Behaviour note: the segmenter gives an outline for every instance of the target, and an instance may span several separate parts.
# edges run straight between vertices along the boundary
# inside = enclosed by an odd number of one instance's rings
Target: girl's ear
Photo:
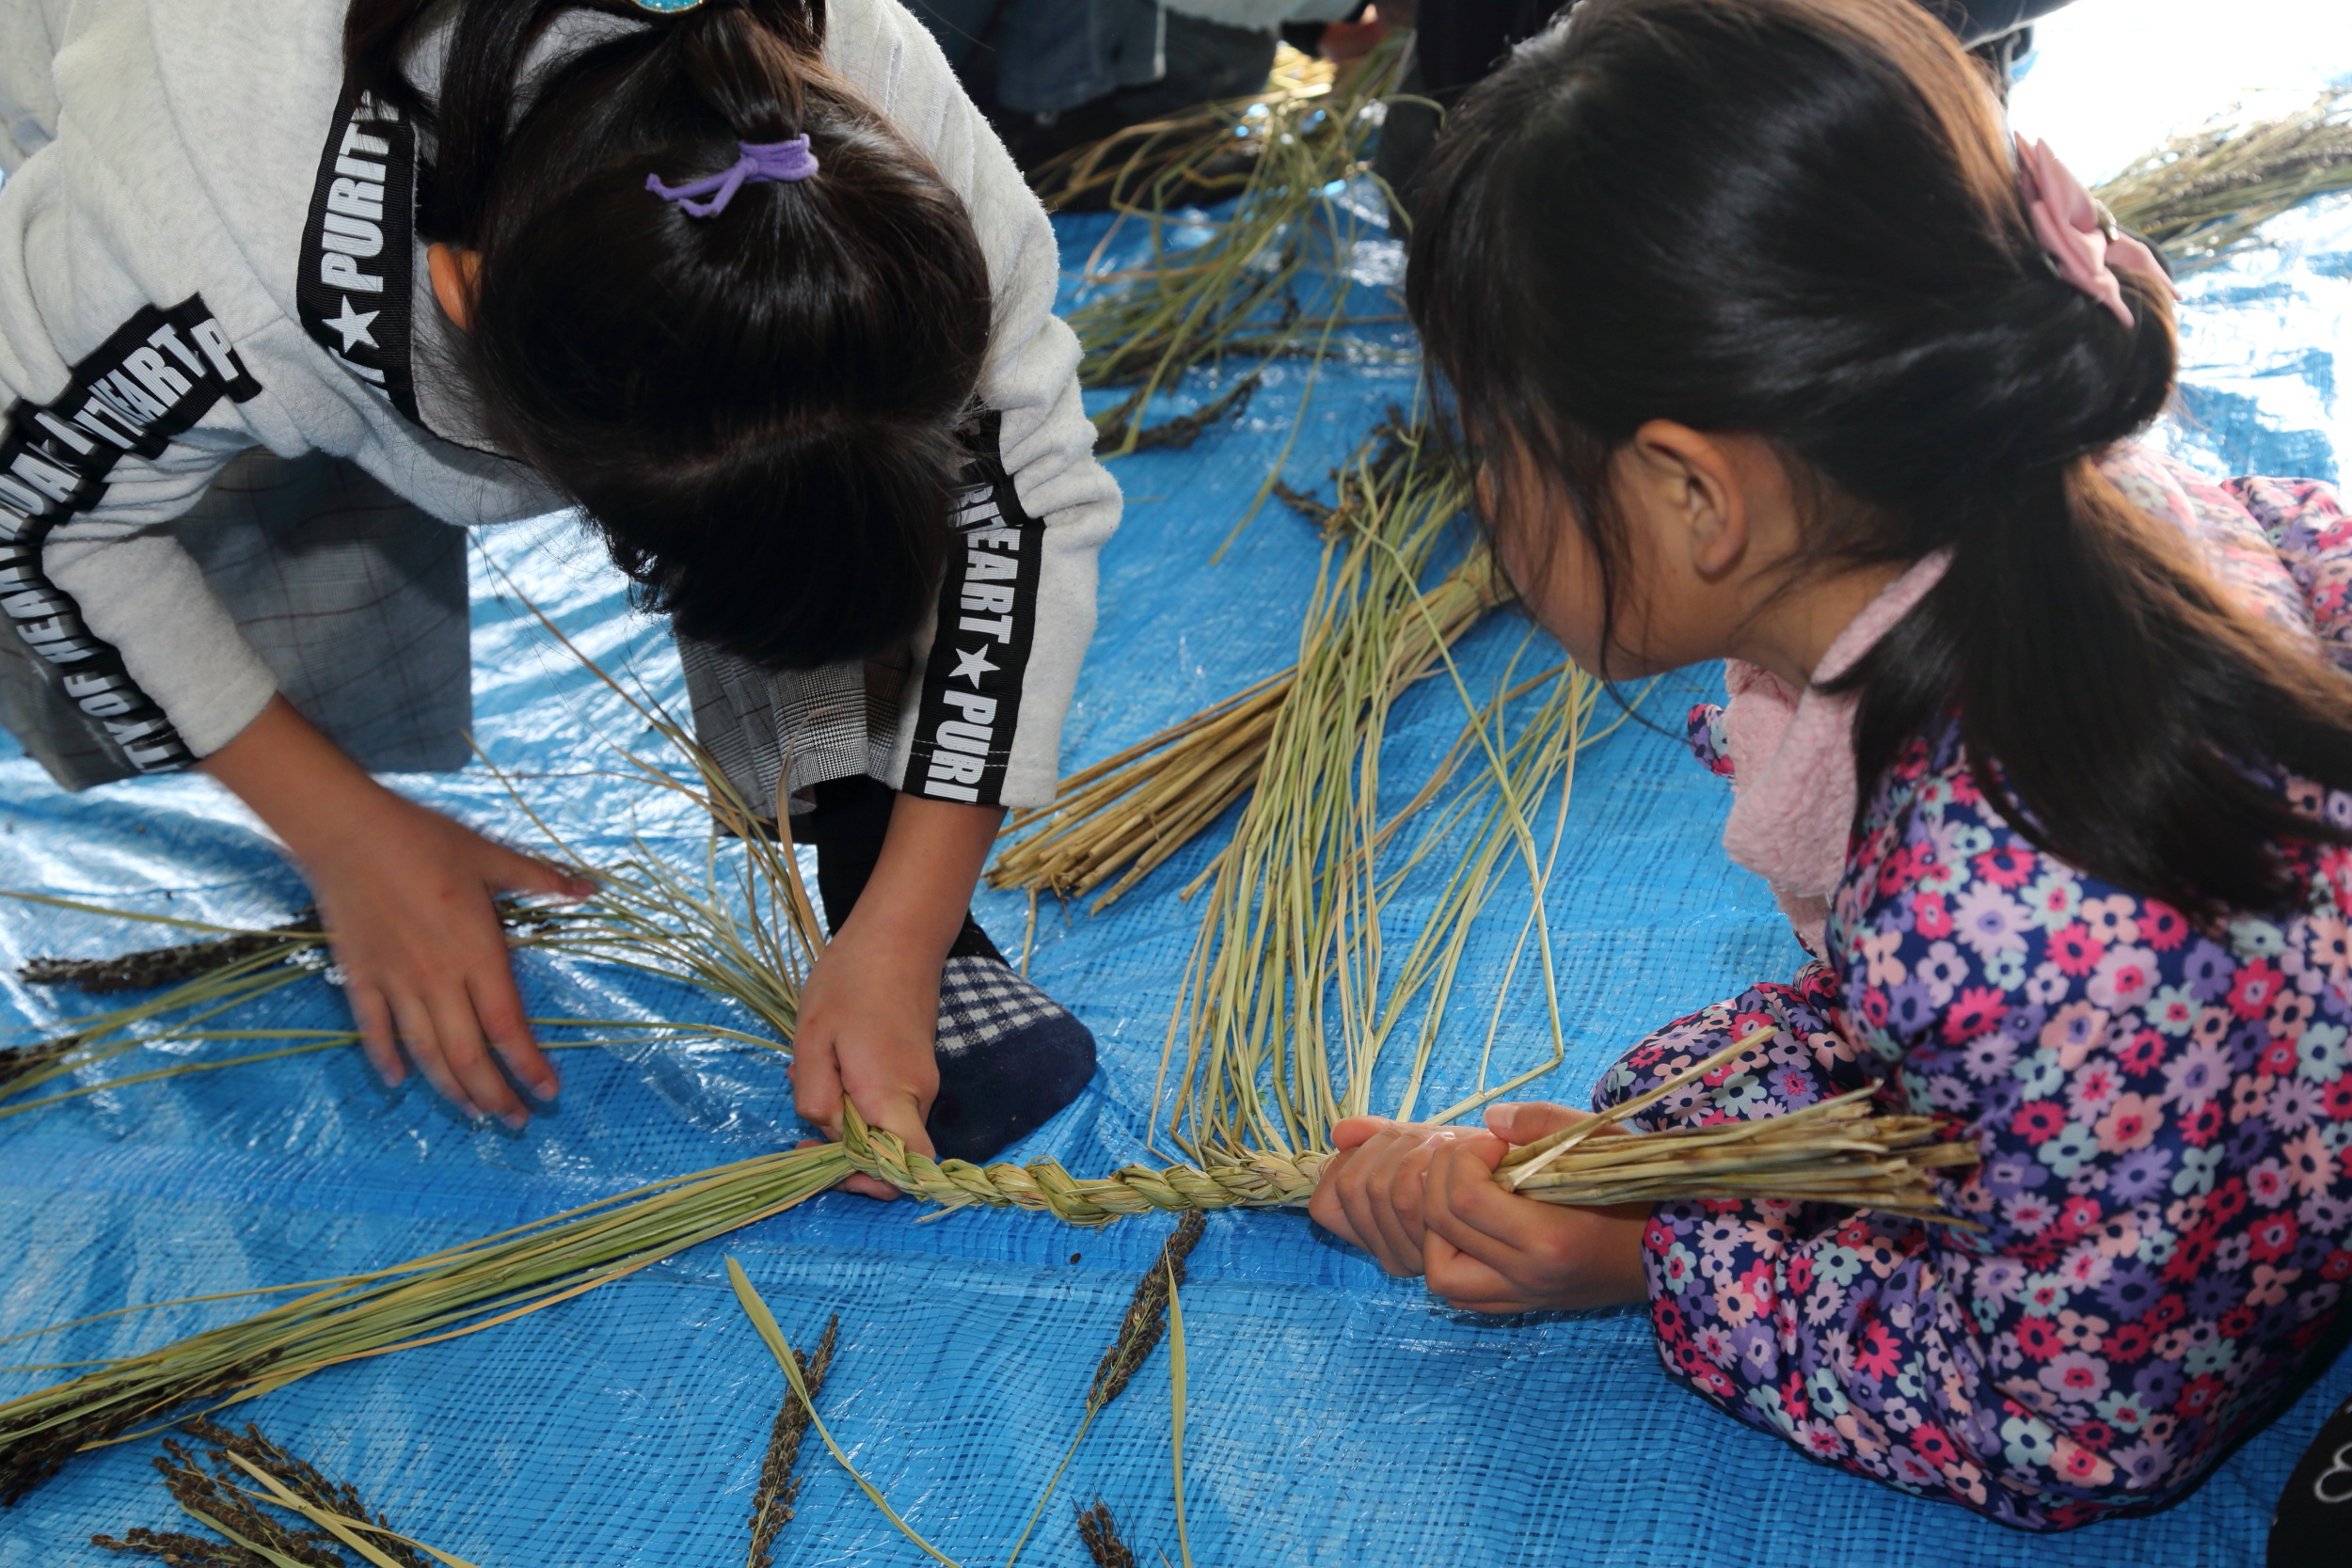
[[[463,332],[470,329],[471,306],[480,264],[480,252],[454,248],[437,241],[428,246],[428,266],[435,296],[448,319]]]
[[[1693,572],[1702,578],[1716,579],[1736,566],[1750,548],[1751,520],[1740,469],[1727,448],[1696,430],[1670,420],[1653,420],[1637,429],[1628,455],[1641,508],[1661,538],[1684,553]]]

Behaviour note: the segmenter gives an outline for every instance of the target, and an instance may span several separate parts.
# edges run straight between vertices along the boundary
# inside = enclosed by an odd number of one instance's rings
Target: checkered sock
[[[936,1053],[941,1086],[926,1124],[939,1157],[982,1162],[1036,1129],[1075,1098],[1095,1070],[1095,1045],[1089,1030],[1012,968],[968,911],[942,971]],[[861,777],[820,783],[814,789],[817,809],[794,819],[795,836],[817,847],[818,894],[829,926],[837,927],[857,903],[881,852],[896,795],[878,781]]]
[[[936,1054],[941,1085],[926,1125],[940,1158],[983,1162],[1040,1126],[1073,1100],[1093,1074],[1096,1060],[1094,1037],[1083,1023],[992,952],[961,954],[947,958],[942,975]]]

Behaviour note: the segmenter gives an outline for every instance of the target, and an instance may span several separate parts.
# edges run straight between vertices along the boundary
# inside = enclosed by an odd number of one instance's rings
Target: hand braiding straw
[[[1958,1226],[1974,1226],[1943,1211],[1930,1172],[1978,1163],[1973,1144],[1937,1142],[1932,1117],[1871,1116],[1868,1086],[1775,1117],[1623,1134],[1626,1119],[1731,1063],[1778,1032],[1768,1026],[1753,1032],[1641,1095],[1511,1152],[1497,1172],[1497,1181],[1521,1196],[1554,1204],[1590,1206],[1678,1199],[1775,1197],[1849,1205]],[[1054,1160],[980,1165],[917,1154],[886,1130],[869,1127],[846,1101],[838,1151],[851,1168],[948,1209],[982,1206],[1040,1210],[1073,1226],[1093,1227],[1150,1211],[1301,1206],[1311,1197],[1330,1152],[1216,1148],[1199,1166],[1127,1166],[1101,1179],[1077,1179]]]

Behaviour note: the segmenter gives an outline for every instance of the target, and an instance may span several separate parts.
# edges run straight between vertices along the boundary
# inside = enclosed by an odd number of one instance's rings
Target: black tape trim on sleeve
[[[978,422],[969,436],[975,454],[953,522],[957,537],[941,585],[937,621],[926,671],[903,791],[926,798],[985,805],[998,804],[1020,714],[1024,680],[1034,636],[1044,526],[1025,513],[999,455],[997,418],[992,413]]]
[[[10,411],[0,442],[0,608],[24,642],[52,666],[64,695],[101,730],[137,772],[158,772],[185,768],[197,760],[162,710],[130,677],[116,648],[89,631],[74,600],[51,581],[42,567],[47,536],[70,516],[101,504],[115,463],[126,452],[151,459],[162,455],[172,437],[189,429],[224,396],[244,403],[262,390],[199,294],[171,308],[144,307],[73,367],[66,393],[45,405],[21,400]]]
[[[415,399],[412,368],[413,243],[417,173],[416,131],[393,106],[378,103],[370,94],[345,92],[325,143],[299,248],[295,300],[303,328],[344,371],[384,398],[410,421],[421,423]]]

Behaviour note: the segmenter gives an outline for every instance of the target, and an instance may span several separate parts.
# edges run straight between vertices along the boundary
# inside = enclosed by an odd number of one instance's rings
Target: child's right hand
[[[469,1116],[495,1115],[518,1127],[529,1114],[489,1053],[494,1050],[537,1098],[553,1099],[560,1081],[531,1035],[493,899],[501,891],[587,897],[594,884],[496,843],[376,784],[278,697],[246,728],[201,767],[244,800],[283,840],[316,895],[367,1055],[389,1085],[405,1079],[402,1045],[432,1085]]]

